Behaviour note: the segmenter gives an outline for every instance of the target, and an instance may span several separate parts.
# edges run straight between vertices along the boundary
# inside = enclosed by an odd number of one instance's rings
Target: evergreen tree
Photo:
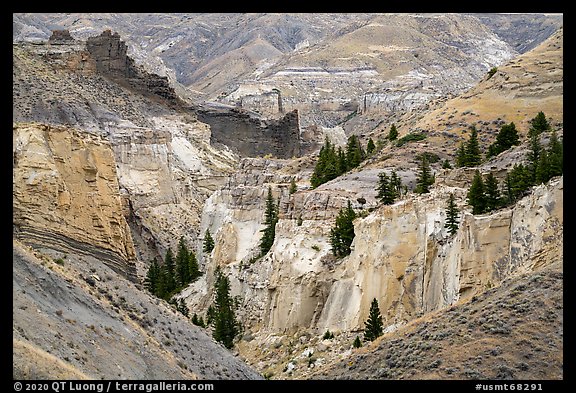
[[[379,179],[377,189],[378,192],[377,197],[384,205],[389,205],[394,203],[394,198],[393,194],[392,187],[390,180],[386,172],[382,171],[379,175]]]
[[[389,130],[389,132],[387,138],[387,139],[391,141],[396,140],[398,136],[398,132],[394,124],[392,124]]]
[[[178,311],[187,317],[189,316],[189,309],[186,304],[183,298],[181,298],[177,301],[177,305],[176,307]]]
[[[550,131],[551,127],[546,117],[541,110],[534,118],[530,120],[530,128],[527,135],[531,138],[539,135],[543,132]]]
[[[446,210],[446,222],[444,226],[448,229],[450,235],[454,235],[458,229],[458,225],[459,211],[456,205],[453,193],[450,193]]]
[[[151,293],[158,296],[158,287],[161,276],[160,267],[158,264],[156,257],[152,261],[147,273],[145,284],[146,289]]]
[[[531,187],[532,183],[531,179],[532,175],[529,168],[526,167],[522,164],[515,164],[512,170],[507,173],[506,184],[507,195],[508,203],[513,203],[523,196],[526,190],[527,190]]]
[[[556,130],[553,130],[550,137],[550,141],[548,147],[549,172],[549,176],[552,177],[561,175],[563,172],[563,143],[558,140]]]
[[[162,268],[162,280],[163,298],[166,300],[168,300],[170,296],[175,290],[177,286],[175,271],[175,266],[173,254],[171,249],[168,249],[165,256],[164,261]]]
[[[338,174],[340,175],[346,172],[347,170],[347,166],[346,155],[343,149],[339,145],[337,152],[336,157],[337,155],[337,166],[336,164]]]
[[[330,240],[332,248],[332,253],[337,257],[343,257],[350,254],[351,250],[351,245],[355,235],[353,221],[356,217],[356,212],[352,209],[350,201],[348,201],[347,207],[340,210],[335,222],[335,226],[331,229],[330,236]]]
[[[471,167],[479,165],[481,162],[481,153],[476,128],[473,126],[470,127],[471,133],[470,137],[466,146],[465,154],[466,160],[466,167]]]
[[[378,302],[376,298],[374,298],[371,303],[368,320],[365,322],[364,337],[364,341],[374,341],[375,339],[383,334],[383,322],[382,317],[380,313]]]
[[[390,180],[390,185],[392,189],[394,199],[400,198],[402,195],[402,191],[403,187],[401,179],[397,174],[395,170],[392,170]]]
[[[215,244],[210,232],[209,229],[206,229],[203,242],[203,251],[207,253],[211,253],[214,248]]]
[[[177,285],[180,289],[185,286],[190,282],[189,261],[189,251],[182,236],[179,241],[177,254],[176,255],[176,278]]]
[[[353,343],[353,347],[356,348],[360,348],[362,345],[361,341],[359,337],[360,336],[356,336],[356,337]]]
[[[442,168],[445,169],[452,169],[452,167],[449,161],[447,160],[449,159],[445,159],[442,164]]]
[[[476,170],[472,183],[467,195],[468,203],[473,208],[472,213],[475,214],[479,214],[483,213],[486,209],[486,205],[485,190],[484,182],[479,170]]]
[[[259,247],[261,251],[261,255],[265,255],[269,251],[273,244],[275,236],[275,227],[278,220],[278,214],[277,205],[273,197],[271,187],[269,187],[266,202],[266,206],[264,223],[265,227],[261,232],[263,232]]]
[[[494,210],[501,206],[501,198],[497,180],[493,174],[489,173],[486,178],[484,183],[485,185],[485,208],[486,212]]]
[[[295,193],[296,191],[297,193],[297,187],[294,176],[293,178],[292,176],[290,183],[289,189],[289,193],[290,195]]]
[[[550,173],[550,164],[548,155],[547,151],[543,149],[540,154],[535,172],[535,184],[541,184],[547,182],[551,178]]]
[[[392,171],[390,177],[383,171],[379,175],[379,180],[377,188],[378,193],[377,198],[384,204],[388,205],[393,204],[395,200],[401,196],[401,192],[402,188],[401,180],[395,171]]]
[[[434,182],[434,178],[431,174],[431,172],[427,157],[424,153],[421,157],[421,162],[419,168],[419,173],[418,177],[416,181],[416,186],[414,192],[420,194],[429,192],[429,188]]]
[[[203,328],[207,327],[202,317],[201,316],[199,317],[195,312],[191,319],[191,321],[193,324]]]
[[[337,177],[341,174],[345,172],[346,168],[342,168],[342,164],[339,153],[337,154],[334,146],[326,136],[325,142],[320,151],[317,163],[316,164],[310,181],[313,188],[315,188],[324,183]]]
[[[459,147],[457,151],[456,158],[456,166],[459,167],[467,167],[466,152],[465,144],[466,143],[462,142]]]
[[[207,310],[206,315],[206,326],[211,325],[215,320],[216,314],[216,310],[213,305],[210,305]]]
[[[196,256],[194,252],[190,252],[188,255],[188,266],[189,276],[190,282],[192,282],[202,275],[202,272],[200,272],[198,262]]]
[[[230,296],[230,284],[228,278],[218,271],[215,288],[216,289],[215,312],[213,323],[214,328],[213,333],[214,339],[222,343],[228,349],[232,348],[234,344],[233,342],[234,338],[239,332],[238,325],[235,316],[232,298]]]
[[[533,135],[530,139],[530,150],[528,154],[529,166],[531,177],[531,185],[535,184],[536,180],[536,172],[542,151],[542,148],[539,139],[539,135]]]
[[[365,158],[365,154],[360,142],[359,138],[355,135],[351,135],[348,139],[346,150],[346,154],[347,170],[353,169],[359,165]]]
[[[368,156],[372,155],[374,152],[376,148],[375,144],[372,138],[369,138],[367,145],[366,152]]]
[[[489,147],[487,157],[495,156],[508,149],[515,145],[519,145],[520,141],[519,136],[514,123],[512,122],[509,124],[503,125],[501,129],[497,135],[495,142]]]

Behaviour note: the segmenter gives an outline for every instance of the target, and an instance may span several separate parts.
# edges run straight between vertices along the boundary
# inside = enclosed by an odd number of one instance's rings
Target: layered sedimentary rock
[[[198,119],[210,125],[211,129],[211,140],[228,146],[243,156],[252,157],[270,155],[280,158],[288,158],[300,156],[301,146],[299,122],[299,115],[297,110],[288,113],[278,119],[265,120],[238,109],[213,109],[199,110]]]
[[[202,216],[201,232],[209,228],[216,240],[216,247],[212,254],[202,259],[208,274],[204,282],[186,292],[192,307],[200,311],[209,304],[210,275],[216,265],[220,265],[231,277],[233,295],[240,296],[242,306],[239,312],[248,328],[254,331],[279,333],[304,329],[346,331],[362,329],[373,297],[378,299],[386,327],[391,329],[423,314],[449,305],[500,284],[506,278],[537,269],[562,258],[563,198],[563,179],[559,178],[540,186],[514,206],[485,215],[471,215],[466,208],[466,189],[440,184],[429,194],[421,196],[412,195],[390,206],[380,206],[369,214],[366,209],[376,206],[374,185],[378,171],[365,170],[325,184],[314,190],[307,190],[307,184],[296,177],[300,191],[290,195],[287,191],[292,174],[274,161],[244,160],[237,173],[226,186],[207,200]],[[349,199],[358,213],[364,207],[364,217],[355,221],[355,238],[350,256],[337,260],[331,256],[329,235],[338,211]],[[271,250],[262,258],[256,258],[263,224],[266,189],[270,185],[279,204],[280,219],[276,227],[276,238]],[[449,193],[454,193],[461,212],[459,232],[451,237],[444,228],[446,203]],[[400,173],[403,180],[409,183],[411,173]],[[363,205],[356,199],[364,196]],[[200,294],[207,298],[202,302]]]
[[[74,129],[29,123],[25,124],[15,124],[13,128],[13,219],[15,236],[24,242],[38,248],[49,248],[65,253],[72,252],[96,256],[115,271],[135,281],[135,250],[125,217],[125,202],[120,193],[113,151],[109,143],[99,137],[81,133]]]

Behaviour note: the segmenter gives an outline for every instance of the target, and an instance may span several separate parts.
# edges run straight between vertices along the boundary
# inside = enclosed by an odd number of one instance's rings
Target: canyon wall
[[[37,248],[49,248],[66,254],[71,252],[95,256],[115,271],[132,280],[136,280],[135,262],[136,257],[131,235],[126,222],[127,202],[120,192],[113,152],[109,143],[98,136],[82,134],[77,130],[65,127],[55,127],[39,124],[17,124],[13,128],[13,223],[15,236],[22,241]]]
[[[471,297],[516,275],[538,269],[562,258],[563,198],[563,177],[554,179],[548,184],[535,187],[532,193],[513,206],[485,215],[471,215],[466,204],[466,188],[437,185],[430,194],[419,196],[412,194],[390,206],[380,206],[369,213],[366,209],[376,207],[374,184],[377,174],[368,170],[354,174],[311,190],[296,177],[300,191],[290,195],[287,190],[292,176],[280,163],[245,160],[226,187],[212,195],[207,201],[202,214],[201,232],[209,228],[217,243],[211,255],[201,258],[208,275],[184,293],[192,307],[199,310],[209,305],[212,270],[219,264],[231,277],[232,295],[240,297],[241,306],[238,311],[247,329],[253,332],[287,332],[302,329],[356,331],[363,328],[372,298],[378,298],[385,327],[391,329],[419,316]],[[365,211],[355,222],[355,238],[350,256],[337,260],[331,255],[329,235],[338,211],[349,199],[358,213]],[[280,216],[272,249],[263,258],[257,258],[263,220],[265,199],[268,185],[279,202]],[[451,237],[444,227],[446,203],[449,193],[454,193],[461,212],[459,231]],[[362,205],[355,199],[364,196],[367,204]]]

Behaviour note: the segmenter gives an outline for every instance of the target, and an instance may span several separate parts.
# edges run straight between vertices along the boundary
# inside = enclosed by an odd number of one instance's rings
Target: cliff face
[[[249,115],[248,113],[233,109],[234,110],[203,110],[198,113],[198,119],[211,126],[211,141],[223,144],[230,147],[241,155],[251,157],[262,156],[269,154],[279,158],[288,158],[300,156],[301,144],[298,110],[294,110],[278,119],[263,120]]]
[[[309,329],[321,332],[327,329],[338,331],[355,331],[363,328],[372,298],[378,299],[386,327],[393,328],[421,315],[447,306],[497,285],[509,277],[535,270],[562,258],[563,198],[563,179],[559,178],[546,185],[536,187],[532,193],[513,207],[482,216],[474,216],[465,210],[466,188],[438,185],[429,195],[409,197],[390,206],[383,206],[355,221],[355,237],[351,256],[335,261],[330,252],[329,234],[338,210],[350,199],[356,209],[362,208],[354,197],[365,196],[365,208],[376,206],[374,191],[363,188],[373,183],[368,171],[352,174],[313,190],[301,190],[290,196],[287,191],[291,176],[278,162],[244,161],[238,172],[224,188],[211,196],[203,208],[201,230],[209,228],[216,240],[216,247],[211,256],[203,259],[208,273],[203,285],[211,286],[210,273],[218,263],[230,274],[233,294],[242,298],[240,313],[252,331],[276,333]],[[280,215],[273,247],[264,258],[255,260],[261,235],[265,197],[268,184],[272,186],[275,198],[279,199]],[[451,238],[444,227],[446,202],[450,193],[454,193],[462,210],[459,231]],[[192,306],[200,309],[208,304],[194,299],[195,288],[186,293]]]
[[[546,185],[536,187],[533,193],[521,201],[514,207],[483,216],[475,216],[465,211],[461,218],[460,229],[454,237],[449,237],[444,226],[446,201],[452,189],[437,189],[428,197],[404,201],[380,209],[380,213],[355,222],[356,237],[352,254],[344,260],[335,273],[335,280],[318,323],[318,329],[354,330],[363,328],[372,298],[378,299],[386,326],[405,322],[421,314],[439,309],[498,285],[510,277],[539,269],[546,265],[563,259],[563,178],[559,178]],[[465,196],[460,189],[461,199]]]
[[[25,243],[38,248],[49,248],[64,253],[75,252],[86,255],[96,255],[115,271],[132,280],[136,279],[134,246],[125,218],[127,201],[120,194],[113,152],[108,142],[96,136],[87,136],[67,127],[54,127],[37,124],[17,124],[13,128],[13,218],[15,235]]]
[[[105,33],[92,40],[88,50],[84,42],[56,39],[47,44],[29,44],[15,45],[13,66],[14,120],[18,122],[36,121],[44,124],[72,126],[84,132],[89,139],[98,134],[107,140],[117,167],[117,181],[121,190],[126,193],[129,223],[132,229],[139,258],[147,262],[153,257],[163,256],[168,246],[174,248],[182,235],[190,245],[196,238],[200,207],[206,198],[221,185],[236,163],[238,157],[227,148],[216,148],[210,145],[210,127],[199,121],[189,109],[176,105],[170,100],[161,99],[152,89],[145,94],[139,93],[146,88],[147,75],[136,68],[132,68],[132,61],[126,56],[123,44],[116,34]],[[145,264],[138,264],[139,274],[144,274]]]

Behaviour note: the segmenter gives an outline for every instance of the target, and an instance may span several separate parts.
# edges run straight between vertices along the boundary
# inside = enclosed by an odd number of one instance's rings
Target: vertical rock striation
[[[46,248],[65,253],[75,253],[94,256],[114,270],[131,280],[136,281],[135,262],[136,258],[131,236],[124,215],[124,204],[120,194],[113,152],[108,142],[97,136],[84,134],[66,127],[58,127],[29,123],[21,123],[13,126],[13,213],[14,235],[23,242],[37,248]]]

